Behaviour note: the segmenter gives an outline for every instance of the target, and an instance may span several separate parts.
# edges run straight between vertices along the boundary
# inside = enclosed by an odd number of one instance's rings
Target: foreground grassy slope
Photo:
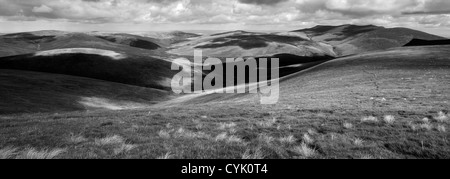
[[[189,102],[171,107],[167,106],[155,107],[146,110],[87,112],[79,112],[56,114],[0,115],[0,158],[33,158],[29,151],[52,158],[234,158],[360,158],[364,159],[381,158],[450,158],[448,101],[449,63],[449,55],[448,46],[437,47],[402,48],[334,60],[281,81],[281,99],[279,104],[267,106],[259,105],[257,96],[248,95],[234,96],[205,96]],[[215,98],[216,102],[203,103],[211,98]]]
[[[376,112],[370,111],[335,110],[275,109],[269,106],[263,107],[256,105],[237,104],[233,106],[225,105],[207,105],[187,106],[176,108],[161,108],[139,111],[84,112],[56,114],[8,115],[0,115],[0,158],[120,158],[157,159],[208,159],[212,158],[251,159],[269,158],[273,159],[336,158],[374,159],[379,158],[425,158],[450,159],[450,147],[448,129],[450,127],[448,117],[445,113],[429,112],[424,113],[412,111],[401,113],[389,110]],[[362,121],[362,118],[369,115],[375,115],[379,119]],[[394,116],[386,116],[387,122],[382,120],[387,113]],[[434,118],[421,119],[429,115]]]
[[[107,109],[125,109],[141,107],[147,107],[160,101],[167,100],[169,93],[164,91],[109,82],[86,78],[71,76],[12,70],[0,70],[0,108],[0,114],[23,113],[50,112],[62,112],[82,110]]]

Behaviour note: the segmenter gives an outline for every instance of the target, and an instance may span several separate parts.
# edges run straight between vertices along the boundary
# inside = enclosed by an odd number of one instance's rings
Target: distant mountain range
[[[347,25],[339,26],[320,26],[288,32],[272,33],[265,33],[241,31],[235,31],[206,35],[202,35],[178,31],[170,32],[141,32],[129,34],[121,33],[90,32],[86,33],[74,33],[58,31],[41,31],[0,35],[0,56],[7,56],[30,53],[38,51],[62,48],[98,48],[116,51],[120,50],[133,51],[149,50],[153,52],[141,51],[143,55],[163,54],[160,52],[166,52],[177,55],[191,56],[194,49],[202,49],[206,56],[222,57],[249,56],[263,56],[287,53],[303,56],[342,56],[403,46],[414,39],[429,40],[444,40],[445,38],[419,31],[405,28],[387,28],[371,25],[365,26]]]

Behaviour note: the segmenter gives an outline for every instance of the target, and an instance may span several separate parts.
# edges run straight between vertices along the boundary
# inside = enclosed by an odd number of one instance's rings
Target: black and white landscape
[[[450,39],[450,0],[388,0],[384,1],[368,0],[273,0],[237,0],[225,1],[183,0],[167,1],[155,0],[65,0],[0,0],[0,159],[336,159],[450,159]],[[194,62],[194,50],[201,50],[204,57],[217,57],[225,64],[225,58],[279,58],[279,80],[280,96],[276,104],[265,105],[260,103],[260,94],[223,94],[213,93],[191,94],[175,94],[171,87],[171,79],[179,72],[171,69],[174,59],[185,58]],[[203,71],[199,77],[205,77],[211,71]],[[245,80],[235,86],[247,85]]]

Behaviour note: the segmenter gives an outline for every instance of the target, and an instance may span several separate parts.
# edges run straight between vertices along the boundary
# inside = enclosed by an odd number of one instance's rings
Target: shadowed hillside
[[[426,46],[443,45],[450,45],[450,41],[449,39],[443,40],[427,40],[417,39],[413,39],[408,43],[404,46]]]
[[[116,83],[92,79],[72,76],[43,73],[12,70],[0,70],[0,105],[0,114],[23,113],[50,112],[63,112],[102,109],[112,110],[141,108],[148,107],[152,104],[168,99],[169,92],[153,89],[127,85]]]
[[[158,89],[170,89],[170,80],[176,72],[171,70],[171,63],[166,61],[149,57],[131,56],[124,55],[124,57],[117,59],[107,56],[93,54],[71,53],[64,53],[60,54],[38,55],[32,54],[0,58],[0,69],[10,69],[31,71],[51,73],[70,75],[90,78],[126,84],[138,86],[147,87]]]
[[[102,35],[104,36],[99,35],[95,36],[97,37],[111,42],[138,48],[150,50],[155,50],[162,47],[155,43],[150,39],[126,34],[112,34],[110,35]]]

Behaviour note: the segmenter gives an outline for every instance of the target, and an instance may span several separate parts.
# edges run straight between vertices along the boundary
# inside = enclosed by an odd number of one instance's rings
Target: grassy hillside
[[[210,158],[256,159],[268,158],[277,159],[292,158],[296,159],[313,158],[352,158],[363,159],[386,158],[435,158],[446,159],[450,158],[450,144],[448,139],[449,117],[448,89],[450,63],[448,46],[433,46],[429,47],[413,47],[392,49],[388,51],[371,53],[333,60],[306,71],[281,80],[281,98],[279,104],[267,106],[260,105],[258,95],[216,95],[199,97],[174,105],[155,106],[146,110],[86,112],[79,112],[56,114],[0,115],[0,150],[3,158],[30,158],[35,156],[26,155],[29,149],[52,158],[163,158],[199,159]]]
[[[379,50],[384,50],[396,47],[402,47],[413,39],[434,40],[439,40],[445,38],[423,32],[405,28],[387,28],[369,25],[370,26],[345,25],[340,26],[318,26],[313,28],[294,31],[295,32],[305,33],[309,37],[315,41],[324,42],[334,46],[338,54],[342,56],[357,54]]]
[[[450,52],[447,46],[432,46],[428,47],[405,47],[336,59],[290,77],[281,80],[281,97],[278,108],[304,108],[311,109],[322,108],[327,109],[338,107],[342,109],[375,110],[420,110],[425,111],[437,108],[448,108],[448,97],[445,90],[449,84]],[[230,101],[221,101],[218,103],[232,103],[237,98],[244,103],[259,103],[259,97],[250,95],[242,96],[216,94],[203,96],[194,100],[200,103],[204,100],[223,98],[222,99],[230,98]]]
[[[167,47],[173,44],[179,43],[182,42],[189,41],[189,39],[194,38],[200,37],[201,35],[193,33],[189,33],[180,31],[173,31],[171,32],[150,32],[132,33],[143,37],[145,37],[154,39],[157,41],[153,41],[163,46]]]
[[[145,56],[151,56],[164,54],[163,49],[160,49],[159,45],[152,42],[150,38],[129,35],[113,36],[101,36],[102,38],[97,37],[98,34],[80,33],[70,33],[47,31],[41,31],[39,32],[19,33],[0,36],[0,46],[5,47],[0,49],[0,57],[26,54],[41,51],[65,48],[95,48],[116,51]]]
[[[60,113],[72,111],[79,111],[99,109],[107,109],[111,110],[139,108],[149,106],[160,101],[167,100],[169,93],[164,91],[153,89],[127,85],[104,81],[72,76],[43,73],[12,70],[0,70],[0,105],[0,114],[25,113],[50,112],[56,112]]]
[[[381,27],[370,25],[365,26],[353,25],[330,26],[324,26],[321,25],[310,28],[293,31],[294,32],[304,32],[310,35],[311,36],[320,36],[322,35],[335,33],[341,36],[343,36],[343,38],[348,37],[355,36],[359,34],[373,31],[381,29],[383,29],[383,27]]]
[[[92,54],[83,54],[60,54],[49,56],[37,56],[33,54],[0,58],[0,69],[10,69],[31,71],[51,73],[62,74],[90,78],[108,81],[126,84],[144,87],[148,87],[158,89],[170,89],[170,79],[175,75],[176,71],[171,71],[171,63],[166,61],[149,57],[133,56],[128,55],[125,59],[116,60],[110,57]]]
[[[310,57],[319,56],[335,56],[332,46],[312,41],[296,36],[294,36],[279,34],[255,33],[242,31],[232,31],[234,32],[229,32],[199,37],[192,40],[173,45],[168,53],[185,56],[193,56],[194,49],[202,50],[204,56],[216,57],[233,58],[248,56],[267,56],[284,53],[300,56],[306,56]]]
[[[96,37],[112,42],[137,48],[151,50],[156,50],[160,48],[162,47],[156,43],[155,44],[156,39],[152,39],[138,36],[134,35],[124,34],[105,34],[103,35],[96,35]]]

